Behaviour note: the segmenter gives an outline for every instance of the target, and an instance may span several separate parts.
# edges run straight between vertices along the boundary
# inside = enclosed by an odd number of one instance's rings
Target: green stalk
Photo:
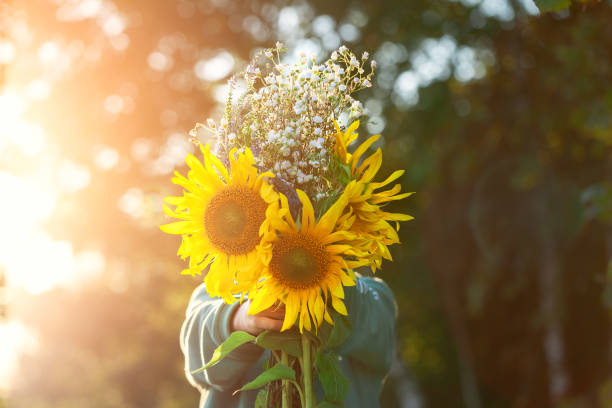
[[[290,384],[288,380],[282,380],[282,408],[292,408],[292,403],[291,394],[289,386]],[[288,355],[285,351],[281,350],[281,363],[289,367]]]
[[[304,390],[304,397],[305,403],[303,408],[314,408],[314,396],[312,384],[312,370],[311,347],[310,342],[307,336],[302,334],[301,336],[302,344],[302,370]]]

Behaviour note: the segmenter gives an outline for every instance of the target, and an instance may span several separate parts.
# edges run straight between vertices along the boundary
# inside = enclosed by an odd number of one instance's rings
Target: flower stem
[[[289,386],[290,384],[288,380],[282,380],[282,408],[292,408],[292,401],[291,394]],[[285,351],[281,350],[281,363],[289,367],[288,355]]]
[[[309,339],[306,335],[301,335],[302,345],[302,370],[304,390],[304,397],[305,403],[303,408],[314,408],[314,399],[312,383],[312,370],[311,347]]]

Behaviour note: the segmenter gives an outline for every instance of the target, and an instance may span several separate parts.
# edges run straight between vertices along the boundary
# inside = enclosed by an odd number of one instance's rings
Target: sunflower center
[[[270,271],[281,283],[292,288],[297,289],[310,287],[316,285],[325,278],[328,269],[329,257],[323,245],[315,238],[306,234],[298,233],[293,233],[284,236],[274,244],[272,258],[270,262]]]
[[[230,186],[221,190],[210,199],[205,211],[205,226],[208,239],[220,250],[228,254],[235,255],[250,253],[259,242],[259,229],[265,218],[267,204],[256,192],[245,186]]]

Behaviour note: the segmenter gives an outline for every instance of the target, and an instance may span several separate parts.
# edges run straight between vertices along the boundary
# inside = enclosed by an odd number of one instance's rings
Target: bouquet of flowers
[[[350,148],[358,139],[359,117],[365,113],[362,104],[351,96],[357,91],[370,86],[376,63],[365,52],[359,59],[343,45],[323,65],[303,55],[294,65],[281,62],[282,44],[278,43],[275,48],[264,50],[255,57],[243,74],[248,90],[234,101],[235,79],[230,80],[230,90],[224,115],[218,124],[211,120],[205,125],[197,124],[195,129],[206,127],[215,133],[215,143],[200,144],[203,160],[187,154],[186,161],[190,169],[186,177],[176,172],[173,182],[185,188],[183,196],[166,198],[165,213],[179,221],[161,226],[163,231],[183,236],[178,255],[190,261],[183,273],[193,275],[207,271],[204,280],[207,292],[230,303],[250,299],[249,313],[256,314],[275,305],[285,305],[285,315],[281,332],[265,331],[256,337],[244,332],[234,332],[216,351],[203,370],[217,363],[230,352],[246,342],[254,342],[270,350],[273,359],[261,375],[238,391],[265,387],[258,395],[258,406],[276,406],[280,398],[284,408],[295,398],[306,408],[317,405],[312,387],[314,373],[319,376],[329,402],[341,404],[348,385],[342,378],[334,357],[321,352],[342,339],[350,329],[344,300],[344,287],[356,285],[355,268],[369,266],[373,273],[381,267],[382,259],[392,260],[387,246],[398,242],[399,222],[413,219],[409,215],[386,212],[383,207],[391,201],[407,197],[412,193],[400,193],[400,184],[387,187],[403,174],[402,170],[395,171],[383,181],[374,181],[383,159],[380,147],[370,154],[369,149],[381,137],[377,134]],[[344,128],[338,123],[340,118],[353,122]]]

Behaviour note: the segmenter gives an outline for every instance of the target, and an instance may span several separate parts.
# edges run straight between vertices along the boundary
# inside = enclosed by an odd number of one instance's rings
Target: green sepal
[[[216,364],[229,354],[232,351],[244,344],[255,340],[255,337],[248,333],[241,331],[235,331],[214,351],[211,360],[203,367],[197,370],[191,372],[191,374],[195,374],[203,371],[212,366]]]

